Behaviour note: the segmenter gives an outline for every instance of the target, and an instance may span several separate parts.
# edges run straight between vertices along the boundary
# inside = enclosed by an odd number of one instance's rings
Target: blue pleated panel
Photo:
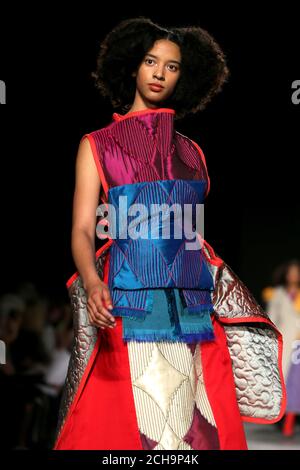
[[[197,238],[195,219],[197,215],[196,206],[203,203],[206,186],[205,181],[183,180],[178,179],[137,183],[114,187],[109,190],[109,202],[114,208],[115,219],[109,218],[110,231],[114,242],[110,249],[109,277],[108,282],[114,307],[111,314],[123,317],[123,336],[124,340],[153,341],[176,341],[193,342],[210,340],[214,338],[210,315],[213,310],[211,295],[214,288],[213,278],[208,268],[206,259],[199,241],[195,244],[197,249],[188,249],[186,244],[195,242]],[[129,210],[132,204],[140,204],[141,209],[138,214]],[[126,195],[126,204],[120,200]],[[134,232],[140,235],[131,237]],[[129,228],[134,231],[129,234]]]

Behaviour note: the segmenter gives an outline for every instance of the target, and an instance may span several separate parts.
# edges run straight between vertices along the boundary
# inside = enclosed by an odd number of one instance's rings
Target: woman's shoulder
[[[262,299],[264,302],[268,302],[281,295],[284,293],[284,288],[281,286],[271,287],[273,286],[266,286],[262,291],[261,295]]]

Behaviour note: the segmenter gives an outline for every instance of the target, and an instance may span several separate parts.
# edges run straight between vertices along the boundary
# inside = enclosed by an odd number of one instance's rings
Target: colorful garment
[[[165,246],[151,245],[146,247],[146,258],[142,257],[141,246],[128,247],[128,239],[123,245],[110,238],[96,253],[96,265],[99,275],[110,287],[114,305],[117,325],[114,329],[98,329],[89,324],[86,306],[86,296],[79,273],[75,273],[67,282],[74,315],[75,341],[61,405],[55,449],[95,449],[170,450],[247,449],[242,420],[263,423],[272,423],[281,419],[285,408],[285,390],[281,367],[282,351],[282,339],[280,333],[242,282],[226,263],[216,255],[212,247],[204,239],[198,260],[191,255],[191,270],[184,268],[186,260],[180,266],[170,252],[171,245],[175,254],[180,250],[174,241]],[[163,188],[170,195],[175,183],[180,185],[180,202],[185,189],[194,186],[203,189],[203,199],[208,195],[210,182],[203,152],[195,142],[174,129],[174,109],[160,108],[129,113],[123,116],[114,112],[112,122],[107,126],[84,136],[89,139],[101,182],[101,200],[106,204],[112,195],[126,189],[126,194],[139,195],[142,188],[151,188],[151,197]],[[199,323],[192,326],[199,336],[193,339],[183,335],[186,317],[188,328],[195,319]],[[158,251],[167,261],[165,265],[159,263]],[[209,333],[208,338],[204,336],[205,326]],[[135,334],[140,334],[139,340],[135,340]],[[123,307],[126,315],[120,316]],[[143,265],[146,270],[137,270]],[[136,324],[125,323],[130,320]]]

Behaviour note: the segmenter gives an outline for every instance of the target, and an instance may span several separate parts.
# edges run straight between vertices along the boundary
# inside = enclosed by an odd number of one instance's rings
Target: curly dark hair
[[[100,49],[97,59],[96,70],[91,74],[95,81],[95,85],[103,97],[108,97],[114,109],[119,107],[123,112],[127,112],[134,100],[136,88],[136,79],[131,74],[136,71],[146,54],[153,46],[155,41],[161,39],[167,39],[177,44],[180,48],[182,58],[181,73],[173,93],[168,99],[164,100],[164,107],[169,107],[176,110],[175,119],[179,119],[190,113],[195,113],[204,109],[214,96],[221,91],[223,85],[228,79],[230,73],[225,60],[225,56],[220,47],[207,31],[198,26],[164,28],[153,22],[148,18],[141,16],[136,18],[132,18],[121,21],[115,28],[111,30],[100,44]]]

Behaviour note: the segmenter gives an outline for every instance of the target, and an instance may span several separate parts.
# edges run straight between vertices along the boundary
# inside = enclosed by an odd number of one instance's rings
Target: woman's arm
[[[115,320],[104,306],[112,305],[110,294],[107,284],[101,281],[96,270],[95,247],[96,211],[98,204],[101,185],[89,140],[86,138],[81,140],[78,151],[76,161],[76,178],[73,202],[73,213],[71,242],[73,258],[79,273],[82,279],[84,287],[87,293],[88,311],[91,322],[97,324],[106,326],[110,325],[109,319]]]
[[[96,217],[96,211],[98,204],[101,185],[88,139],[81,140],[79,147],[76,160],[75,180],[75,188],[73,202],[73,208],[72,231],[71,242],[73,259],[80,274],[85,288],[89,282],[94,281],[98,279],[95,262],[95,239]]]

